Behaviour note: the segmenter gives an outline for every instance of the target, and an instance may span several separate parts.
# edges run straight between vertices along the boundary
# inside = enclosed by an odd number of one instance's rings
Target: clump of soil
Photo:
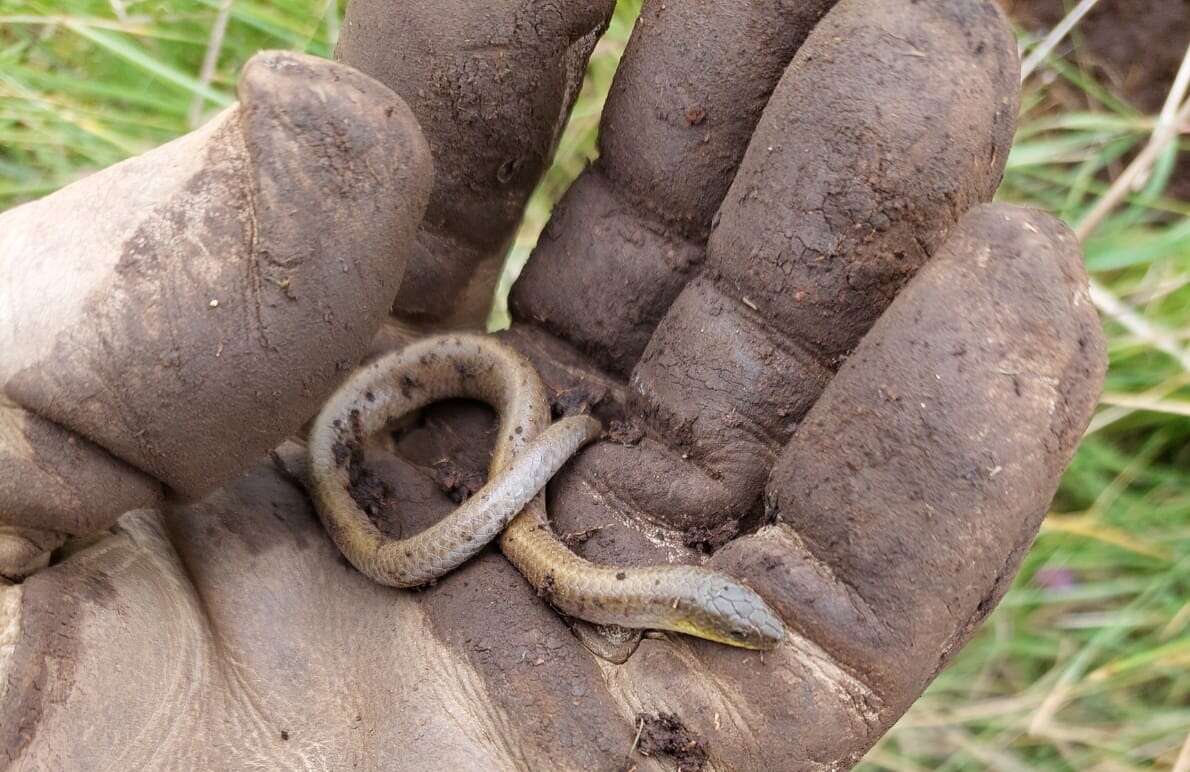
[[[645,436],[644,426],[637,420],[633,418],[628,418],[624,420],[614,420],[610,422],[605,438],[610,441],[618,444],[630,446],[638,444]]]
[[[377,474],[361,463],[352,463],[349,469],[349,492],[360,507],[385,536],[396,539],[402,538],[401,519],[390,515],[399,509],[400,503],[393,488]]]
[[[734,519],[711,526],[692,526],[683,533],[683,540],[686,546],[699,550],[707,554],[712,553],[736,537],[739,532],[739,522]]]
[[[607,388],[599,384],[581,383],[574,387],[553,392],[551,396],[551,412],[554,419],[575,415],[590,414],[593,408],[602,402],[607,396]]]
[[[704,769],[707,763],[708,755],[702,743],[692,735],[676,715],[669,713],[659,713],[654,715],[638,714],[637,721],[641,728],[637,751],[645,756],[666,756],[672,758],[680,772],[697,772]]]
[[[465,468],[451,459],[447,458],[434,463],[434,477],[436,485],[454,504],[461,504],[473,495],[485,484],[486,478],[482,473],[476,470]]]

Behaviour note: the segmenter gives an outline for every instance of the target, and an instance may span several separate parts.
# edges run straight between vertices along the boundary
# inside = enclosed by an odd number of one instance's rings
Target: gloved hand
[[[252,460],[297,430],[365,351],[482,318],[499,258],[547,161],[611,2],[351,2],[338,55],[400,94],[347,68],[294,55],[266,54],[246,66],[237,106],[194,134],[0,217],[0,464],[0,572],[16,581],[55,554],[51,565],[0,591],[0,744],[17,767],[223,767],[832,769],[850,766],[907,708],[1001,598],[1036,531],[1100,390],[1106,355],[1074,237],[1041,212],[990,204],[1012,138],[1018,78],[1014,41],[994,6],[982,0],[761,2],[647,1],[604,112],[600,159],[567,193],[513,294],[514,327],[502,336],[536,362],[561,412],[590,408],[610,430],[549,485],[553,525],[581,555],[606,563],[705,562],[745,580],[779,611],[791,633],[781,647],[764,655],[670,634],[624,643],[554,613],[494,548],[420,593],[380,587],[346,565],[324,534],[288,464]],[[359,493],[385,531],[406,534],[444,514],[484,469],[493,420],[484,408],[457,402],[433,409],[395,434],[394,453],[373,452]]]

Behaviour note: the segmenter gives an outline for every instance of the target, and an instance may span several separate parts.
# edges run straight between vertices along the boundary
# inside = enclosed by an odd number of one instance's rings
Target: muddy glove
[[[1105,354],[1075,239],[1052,217],[987,202],[1001,176],[1016,111],[1016,45],[993,5],[971,0],[813,3],[647,2],[604,113],[600,159],[567,194],[513,295],[514,327],[502,337],[535,360],[563,412],[591,409],[610,429],[550,485],[553,525],[579,553],[602,563],[705,562],[746,580],[779,611],[790,630],[785,644],[763,655],[671,634],[619,643],[552,610],[494,548],[420,593],[381,588],[346,565],[320,528],[302,488],[270,461],[191,505],[175,501],[219,482],[263,447],[262,414],[278,440],[307,418],[336,376],[307,374],[359,353],[389,300],[364,280],[343,290],[333,272],[365,266],[382,283],[410,265],[385,342],[422,328],[474,318],[496,260],[548,155],[610,3],[408,5],[354,0],[338,54],[408,100],[434,155],[437,179],[421,231],[406,227],[428,179],[412,129],[385,134],[392,150],[342,165],[365,145],[341,139],[400,105],[358,79],[322,93],[283,124],[327,126],[323,141],[283,158],[278,170],[364,168],[373,180],[272,193],[269,209],[297,230],[268,257],[287,266],[298,249],[323,272],[318,297],[333,321],[292,313],[291,357],[308,364],[273,382],[260,369],[251,314],[240,322],[236,365],[183,370],[234,405],[248,393],[261,401],[237,413],[216,400],[161,399],[171,351],[215,344],[217,336],[160,294],[143,299],[108,291],[102,314],[135,303],[175,321],[168,334],[115,339],[102,325],[81,325],[95,340],[66,344],[50,375],[12,396],[24,367],[3,369],[6,397],[60,440],[21,468],[78,486],[55,462],[87,439],[97,457],[145,480],[120,502],[145,507],[163,490],[167,503],[125,515],[107,536],[59,551],[55,564],[0,592],[0,741],[19,768],[109,766],[616,769],[828,769],[851,765],[907,708],[1001,598],[1036,530],[1101,388]],[[432,410],[396,435],[396,454],[371,453],[363,497],[385,531],[406,534],[447,512],[483,471],[492,419],[482,408],[457,403]],[[147,259],[186,298],[218,271],[193,269],[218,219],[245,207],[223,192],[164,209],[183,234],[154,243]],[[139,167],[141,196],[168,170],[243,153],[243,133]],[[149,447],[180,448],[174,471],[124,451],[153,420],[168,428]],[[99,185],[79,201],[62,193],[4,216],[3,239],[35,207],[73,213],[95,208]],[[183,406],[222,428],[221,445],[168,416]],[[6,242],[1,260],[8,296],[18,292],[12,257],[31,248]],[[142,385],[93,387],[102,365]],[[41,261],[88,265],[64,243]],[[351,319],[333,347],[314,331]],[[388,216],[388,246],[367,227]],[[151,365],[116,359],[123,345]],[[4,480],[34,504],[46,496]],[[339,107],[351,87],[369,96]],[[86,255],[110,248],[99,232]],[[261,243],[250,227],[235,244]],[[252,179],[252,161],[232,179]]]

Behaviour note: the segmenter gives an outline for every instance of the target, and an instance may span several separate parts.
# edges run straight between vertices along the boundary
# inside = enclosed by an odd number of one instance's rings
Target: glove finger
[[[571,342],[608,370],[625,376],[639,357],[661,316],[701,265],[712,220],[726,192],[770,93],[805,37],[834,0],[814,0],[802,3],[681,0],[647,0],[613,83],[600,126],[600,159],[580,176],[560,204],[511,295],[513,314]]]
[[[394,311],[415,321],[438,326],[483,326],[503,257],[520,221],[528,197],[547,168],[570,109],[582,83],[586,63],[613,10],[613,0],[569,0],[560,3],[528,4],[514,0],[479,3],[468,0],[411,3],[388,0],[351,0],[335,57],[383,81],[409,103],[430,145],[435,165],[435,186]]]
[[[777,716],[770,737],[792,732],[792,747],[814,748],[815,758],[853,760],[895,722],[1001,599],[1029,546],[1093,410],[1106,368],[1104,343],[1076,241],[1070,230],[1047,214],[1003,205],[988,205],[969,212],[937,255],[905,289],[849,358],[782,453],[766,490],[769,515],[775,524],[734,542],[716,554],[711,563],[745,579],[778,609],[792,629],[791,648],[835,701],[824,708],[829,720],[850,728],[847,735],[811,735],[791,712],[790,679],[749,668],[716,647],[698,647],[698,658],[739,701],[737,711]]]
[[[237,473],[282,437],[296,430],[364,351],[397,290],[403,262],[391,257],[411,241],[431,184],[428,151],[407,108],[386,87],[344,66],[294,54],[268,53],[247,63],[239,88],[240,103],[197,132],[0,216],[0,385],[9,399],[24,410],[64,428],[141,473],[157,478],[182,495],[198,495]]]
[[[759,517],[762,489],[775,457],[846,355],[967,207],[990,198],[1000,179],[1011,138],[1018,83],[1014,39],[995,8],[978,0],[899,4],[842,0],[813,31],[773,93],[718,217],[703,274],[684,288],[659,325],[629,383],[631,411],[645,425],[645,439],[636,445],[601,444],[586,450],[571,474],[554,482],[565,507],[600,509],[615,501],[623,516],[664,524],[696,542],[710,532],[719,544]]]

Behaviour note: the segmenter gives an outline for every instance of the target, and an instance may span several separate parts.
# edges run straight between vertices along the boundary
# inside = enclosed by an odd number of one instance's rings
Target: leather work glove
[[[14,768],[839,769],[853,765],[911,704],[998,603],[1029,547],[1101,390],[1106,354],[1075,237],[1041,212],[992,203],[1013,134],[1019,80],[1015,43],[1000,12],[984,0],[654,0],[646,3],[604,110],[599,157],[562,200],[512,295],[513,326],[501,336],[536,363],[560,413],[590,410],[608,430],[549,484],[553,528],[582,556],[610,564],[705,563],[745,580],[784,617],[788,640],[763,655],[670,633],[625,637],[559,616],[493,547],[422,592],[384,588],[353,571],[326,537],[284,452],[265,452],[295,434],[360,359],[429,330],[478,324],[529,194],[545,169],[612,1],[352,0],[336,57],[350,67],[292,54],[260,54],[244,68],[237,104],[194,133],[0,217],[0,572],[12,582],[0,587],[0,744]],[[496,422],[487,408],[455,401],[430,408],[370,454],[360,496],[385,532],[406,535],[443,515],[480,482]]]

